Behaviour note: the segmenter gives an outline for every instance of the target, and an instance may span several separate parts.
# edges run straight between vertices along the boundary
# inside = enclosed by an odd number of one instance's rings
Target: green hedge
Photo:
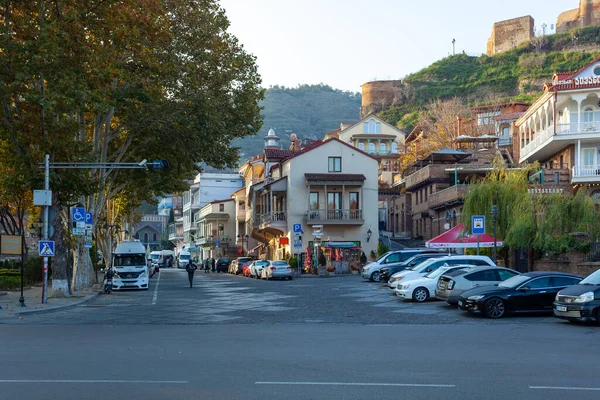
[[[10,276],[0,276],[0,288],[5,289],[11,289],[16,288],[20,286],[20,276],[16,277]]]
[[[20,269],[0,269],[0,277],[7,276],[20,276]]]

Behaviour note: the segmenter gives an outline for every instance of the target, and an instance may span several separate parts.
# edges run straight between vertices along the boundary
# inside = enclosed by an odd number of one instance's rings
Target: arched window
[[[379,152],[382,153],[386,153],[387,151],[387,147],[385,143],[380,143],[379,148]]]
[[[362,151],[366,150],[365,149],[365,146],[363,142],[359,142],[361,143],[358,143],[358,149]]]
[[[144,238],[143,243],[148,243],[149,239],[148,241],[149,238],[148,233],[144,233]]]
[[[392,154],[398,154],[398,146],[396,142],[392,142],[391,151]]]
[[[589,130],[593,129],[594,125],[594,108],[589,106],[584,109],[583,114],[583,122],[584,124],[582,128],[585,130]]]
[[[157,242],[158,241],[157,237],[157,233],[155,233],[157,232],[153,233],[153,242]]]
[[[369,152],[370,153],[375,153],[375,144],[372,142],[370,142],[368,146]]]

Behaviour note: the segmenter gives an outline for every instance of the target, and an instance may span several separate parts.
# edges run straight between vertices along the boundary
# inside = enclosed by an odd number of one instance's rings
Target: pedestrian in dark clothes
[[[193,278],[195,271],[197,268],[196,264],[190,261],[186,266],[186,270],[188,274],[189,284],[191,289],[193,285]]]

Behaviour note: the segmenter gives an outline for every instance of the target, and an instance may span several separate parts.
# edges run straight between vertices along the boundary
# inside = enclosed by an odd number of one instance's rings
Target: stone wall
[[[595,25],[600,24],[600,0],[580,0],[579,8],[567,11],[560,14],[557,20],[556,28],[556,32],[559,33],[567,32],[571,29]]]
[[[525,16],[495,23],[493,27],[491,36],[488,40],[487,44],[486,53],[489,56],[517,47],[521,43],[530,41],[535,37],[534,32],[534,19],[530,16]]]
[[[585,257],[584,253],[574,252],[569,254],[569,258],[564,260],[558,260],[542,259],[534,261],[532,271],[553,271],[571,273],[585,277],[597,270],[600,269],[600,263],[594,262],[585,262]]]
[[[362,86],[362,94],[361,119],[371,114],[377,113],[390,107],[396,105],[401,105],[402,93],[402,81],[398,80],[388,80],[384,81],[375,81],[364,83]]]

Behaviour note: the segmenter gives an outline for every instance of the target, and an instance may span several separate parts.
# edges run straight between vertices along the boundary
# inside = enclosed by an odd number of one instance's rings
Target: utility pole
[[[455,45],[456,39],[453,38],[452,40],[453,50],[453,57],[455,54]]]

